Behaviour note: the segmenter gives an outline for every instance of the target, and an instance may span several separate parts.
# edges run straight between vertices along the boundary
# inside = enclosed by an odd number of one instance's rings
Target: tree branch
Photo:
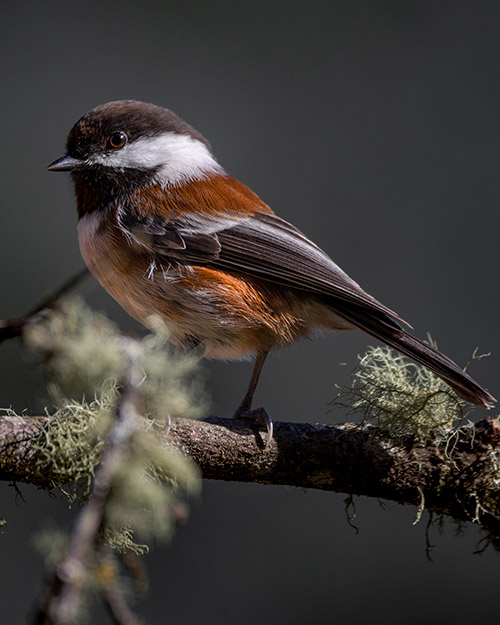
[[[45,296],[37,306],[29,312],[21,317],[10,320],[0,320],[0,343],[6,340],[20,336],[27,325],[54,307],[62,296],[65,295],[75,287],[83,278],[89,274],[88,268],[84,268],[70,278],[58,288],[54,291]]]
[[[382,498],[423,508],[461,520],[474,520],[489,528],[493,537],[500,536],[500,422],[495,419],[485,419],[476,425],[450,432],[449,444],[419,444],[409,440],[404,444],[386,432],[349,423],[331,426],[274,422],[274,438],[265,449],[262,436],[249,421],[212,417],[201,421],[174,419],[167,435],[159,433],[165,445],[179,447],[197,463],[206,479],[211,479],[287,485]],[[0,479],[31,483],[46,489],[54,487],[50,477],[37,469],[37,455],[39,447],[33,444],[45,427],[49,427],[54,420],[49,417],[0,416]],[[72,278],[28,314],[11,322],[0,322],[0,341],[19,335],[27,324],[37,319],[49,309],[86,274],[86,269]]]
[[[380,498],[420,507],[463,521],[477,521],[488,529],[493,539],[500,535],[500,423],[498,419],[484,419],[475,425],[456,430],[447,446],[434,444],[401,445],[374,428],[365,428],[349,423],[331,426],[275,422],[274,438],[268,448],[264,448],[263,435],[248,421],[211,417],[204,420],[174,419],[168,433],[163,435],[163,444],[180,448],[197,463],[206,479],[237,481],[285,485]],[[41,428],[49,425],[50,417],[7,417],[0,417],[0,479],[33,483],[44,488],[52,487],[45,477],[36,474],[34,454],[30,444]]]

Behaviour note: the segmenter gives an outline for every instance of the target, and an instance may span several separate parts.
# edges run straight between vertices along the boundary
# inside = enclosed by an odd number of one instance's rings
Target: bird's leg
[[[253,398],[260,375],[268,352],[262,352],[257,354],[252,375],[247,392],[239,407],[237,412],[250,412]]]
[[[267,411],[262,407],[255,409],[251,408],[254,393],[268,352],[266,351],[257,354],[253,371],[248,389],[244,398],[234,415],[235,418],[245,418],[254,420],[266,427],[267,433],[266,448],[273,438],[273,423]]]

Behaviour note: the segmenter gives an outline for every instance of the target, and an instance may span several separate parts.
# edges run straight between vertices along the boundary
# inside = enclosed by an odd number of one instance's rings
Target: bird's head
[[[222,169],[213,156],[209,144],[202,135],[171,111],[152,104],[131,100],[124,100],[107,103],[94,108],[78,120],[69,133],[66,147],[67,153],[48,166],[48,171],[71,171],[77,197],[92,194],[102,204],[131,193],[139,187],[158,184],[165,188],[175,185],[180,185],[222,173]]]

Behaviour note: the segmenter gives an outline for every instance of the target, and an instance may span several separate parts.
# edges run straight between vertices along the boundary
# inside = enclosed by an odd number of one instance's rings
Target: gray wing
[[[295,227],[271,213],[257,213],[247,218],[229,214],[219,217],[207,217],[192,213],[173,220],[164,220],[159,217],[149,217],[141,219],[126,213],[120,217],[120,225],[128,234],[154,254],[166,260],[175,260],[183,264],[202,265],[212,268],[256,277],[279,284],[352,303],[385,314],[404,323],[395,313],[367,293],[343,271],[317,246]]]

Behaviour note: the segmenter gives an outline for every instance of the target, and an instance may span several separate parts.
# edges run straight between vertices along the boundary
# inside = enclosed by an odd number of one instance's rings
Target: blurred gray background
[[[141,99],[171,108],[209,138],[221,163],[266,200],[281,216],[299,226],[372,294],[406,318],[423,339],[429,330],[443,351],[464,365],[476,347],[494,355],[471,366],[470,372],[497,396],[500,343],[498,294],[500,89],[500,2],[347,0],[323,2],[235,1],[0,2],[2,169],[1,201],[2,319],[21,314],[82,265],[77,244],[75,211],[69,176],[48,174],[44,167],[63,153],[66,134],[77,118],[99,103],[122,98]],[[473,554],[482,534],[470,524],[459,537],[453,524],[430,530],[434,562],[425,559],[426,516],[413,527],[416,510],[364,499],[357,500],[357,536],[344,519],[344,496],[241,484],[205,483],[202,497],[171,544],[155,548],[148,560],[152,588],[139,609],[150,624],[357,623],[491,623],[499,620],[498,553]],[[276,420],[343,421],[343,413],[329,411],[337,383],[346,383],[357,356],[373,341],[362,333],[348,333],[301,344],[268,359],[256,398]],[[0,542],[1,623],[22,623],[41,586],[43,563],[30,544],[35,531],[58,523],[68,527],[74,514],[64,502],[23,486],[24,503],[3,483],[0,514],[9,521]],[[1,346],[1,406],[36,412],[43,408],[43,385],[39,374],[14,341]],[[251,373],[251,363],[206,363],[215,414],[230,416],[241,398]],[[125,329],[141,334],[142,329],[125,315],[93,279],[81,289],[92,304],[105,311]],[[90,622],[107,623],[100,614]]]

